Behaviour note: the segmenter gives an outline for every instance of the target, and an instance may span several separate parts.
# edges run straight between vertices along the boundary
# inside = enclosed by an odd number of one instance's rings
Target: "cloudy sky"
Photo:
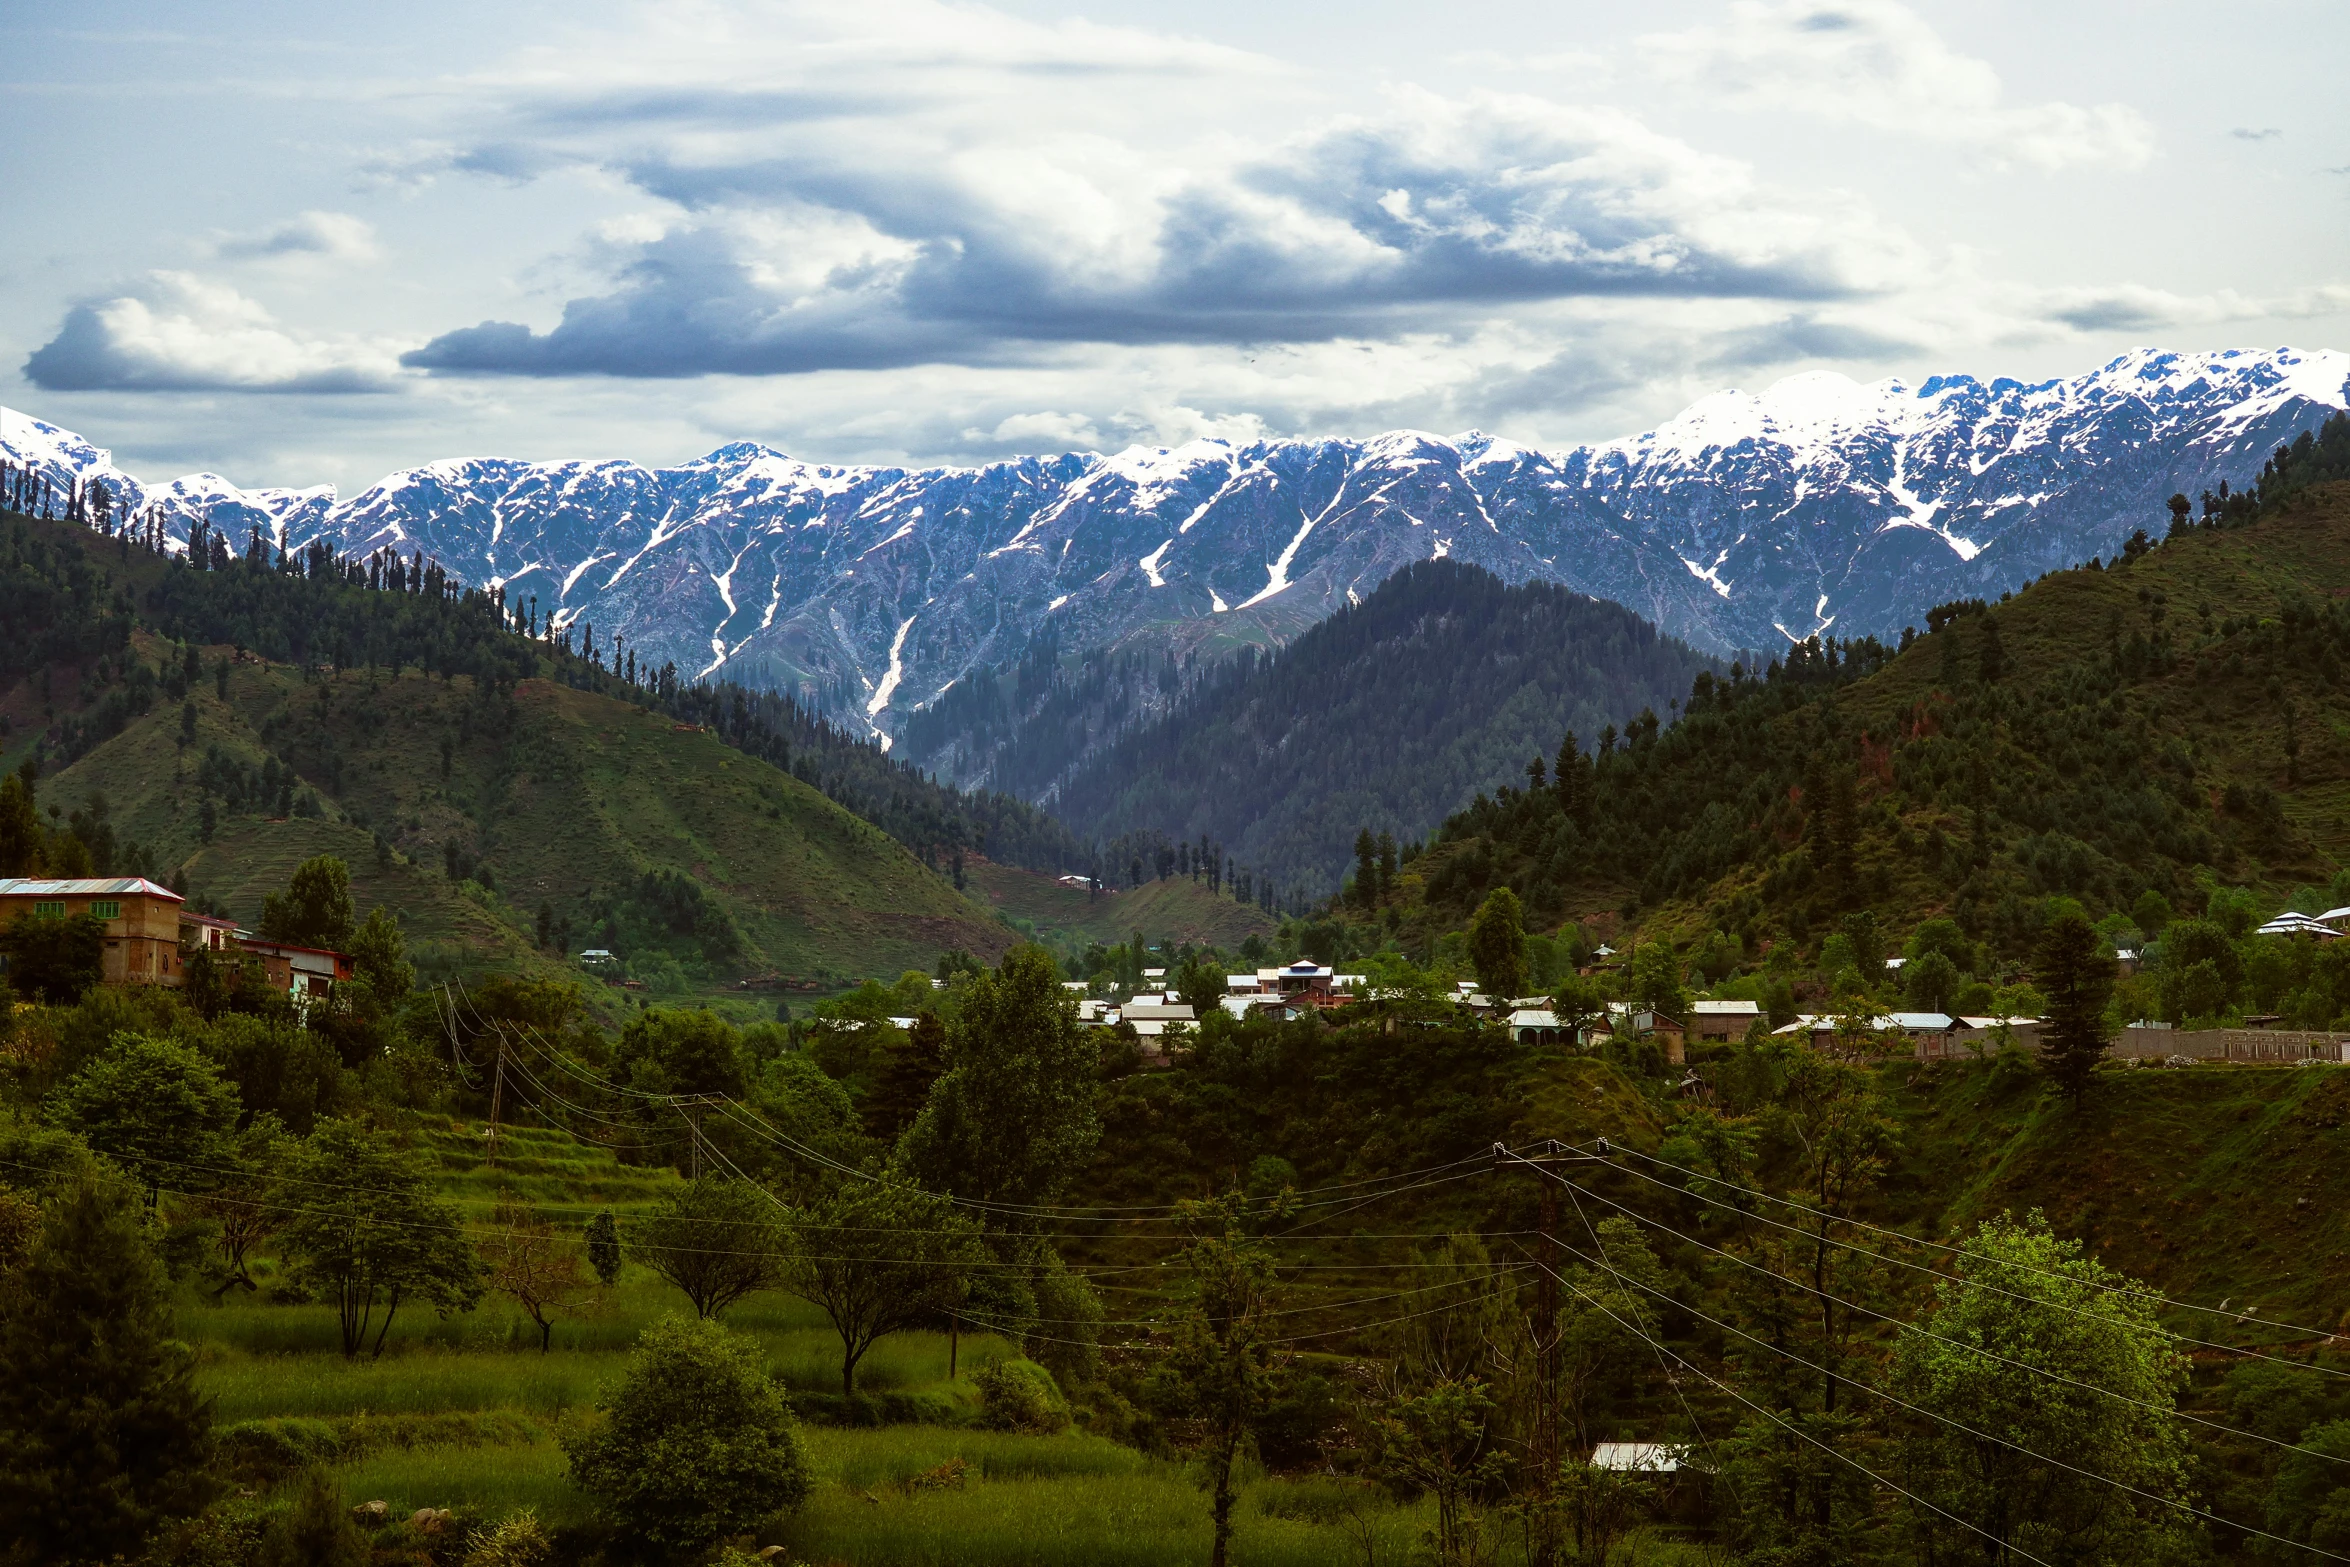
[[[408,0],[397,8],[184,0],[171,7],[62,0],[0,24],[0,162],[14,234],[0,256],[0,401],[81,430],[145,475],[210,467],[241,483],[366,483],[394,467],[459,453],[675,461],[743,437],[823,460],[975,461],[1014,452],[1232,436],[1485,428],[1551,446],[1643,429],[1706,392],[1826,367],[1856,376],[2075,374],[2132,345],[2350,347],[2350,123],[2338,96],[2350,11],[2337,3],[1903,5],[1890,0],[1364,3],[854,0],[537,4]]]

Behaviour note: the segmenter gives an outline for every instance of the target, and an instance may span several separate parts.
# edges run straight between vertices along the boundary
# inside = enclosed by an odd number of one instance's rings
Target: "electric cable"
[[[2040,1567],[2055,1566],[2010,1542],[2001,1542],[1988,1531],[1893,1482],[1850,1455],[1795,1426],[1775,1412],[1755,1403],[1735,1388],[1631,1324],[1627,1324],[1608,1307],[1558,1271],[1536,1263],[1631,1335],[1638,1337],[1716,1387],[1743,1406],[1861,1473],[1875,1484],[1933,1512]]]
[[[2350,1556],[2343,1556],[2204,1511],[2191,1504],[2153,1492],[2048,1455],[1899,1397],[1862,1379],[1833,1372],[1801,1356],[1687,1304],[1679,1307],[1694,1317],[1817,1374],[1838,1381],[1909,1412],[1937,1422],[1976,1440],[2007,1448],[2043,1464],[2107,1484],[2133,1496],[2195,1516],[2335,1560],[2350,1561]],[[1583,1262],[1597,1266],[1621,1283],[1668,1301],[1671,1297],[1640,1280],[1631,1278],[1606,1259],[1604,1252],[1594,1259],[1569,1246],[1565,1248]]]
[[[2338,1331],[2329,1331],[2180,1300],[2138,1287],[2100,1284],[2092,1286],[2113,1293],[2128,1295],[2174,1309],[2226,1317],[2237,1323],[2250,1322],[2328,1341],[2339,1336]],[[1768,1201],[1888,1237],[1910,1245],[1963,1256],[1964,1248],[1909,1235],[1861,1220],[1829,1214],[1787,1197],[1754,1190],[1751,1194]],[[1698,1180],[1718,1185],[1731,1186],[1721,1178],[1695,1171],[1632,1147],[1611,1145],[1611,1151],[1629,1154]],[[2018,1264],[2020,1271],[2049,1272],[2029,1265]]]
[[[1871,1250],[1851,1242],[1819,1236],[1692,1189],[1677,1187],[1637,1170],[1623,1169],[1622,1173],[1676,1195],[1692,1197],[1701,1202],[1737,1213],[1741,1218],[1847,1250],[1944,1281],[1965,1283],[1958,1276],[1883,1251]],[[2227,1354],[2261,1360],[2338,1378],[2350,1378],[2350,1372],[2317,1363],[2271,1354],[2254,1347],[2207,1341],[2176,1333],[2172,1334],[2182,1343]],[[2163,1297],[2151,1297],[2140,1291],[2124,1291],[2103,1285],[2106,1290],[2160,1301]],[[1998,1292],[1996,1286],[1977,1283],[1970,1287]],[[1860,1221],[1830,1219],[1834,1223],[1849,1223],[1861,1228]],[[1728,1185],[1717,1178],[1705,1177],[1709,1184]]]
[[[2342,1463],[2350,1463],[2350,1456],[2337,1456],[2288,1441],[2237,1428],[2187,1410],[2168,1408],[2001,1355],[1984,1347],[1933,1333],[1904,1319],[1810,1286],[1797,1286],[1848,1309],[1936,1342],[1968,1351],[2001,1364],[2144,1409],[2202,1425],[2220,1433]],[[1557,1176],[1570,1190],[1613,1208],[1633,1221],[1643,1223],[1686,1244],[1781,1282],[1788,1282],[1759,1263],[1683,1233],[1660,1220],[1565,1178]],[[1953,1276],[1946,1276],[1966,1287],[1995,1293],[2060,1310],[2071,1308]],[[2059,1275],[2065,1282],[2086,1287],[2093,1282]]]

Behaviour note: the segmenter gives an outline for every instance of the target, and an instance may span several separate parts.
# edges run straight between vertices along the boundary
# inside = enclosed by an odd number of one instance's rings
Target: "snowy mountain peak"
[[[1676,634],[1723,652],[1816,633],[1894,632],[1943,599],[1997,592],[2162,523],[2166,497],[2252,476],[2270,448],[2350,403],[2350,353],[2283,350],[2130,351],[2083,375],[2037,382],[1956,374],[1865,382],[1823,371],[1705,397],[1650,432],[1593,446],[1544,451],[1488,434],[1396,430],[1361,440],[1191,441],[919,470],[812,462],[752,441],[729,442],[674,468],[611,460],[446,459],[393,474],[346,501],[330,489],[243,489],[212,473],[145,487],[77,434],[0,409],[0,456],[66,484],[100,480],[131,505],[160,505],[176,539],[198,515],[238,537],[254,526],[285,544],[325,535],[345,549],[424,551],[467,580],[499,583],[568,624],[586,620],[654,659],[788,691],[882,737],[976,669],[1011,664],[1048,625],[1065,654],[1157,642],[1184,649],[1280,639],[1367,592],[1404,563],[1443,556],[1474,562],[1510,580],[1547,578],[1630,606]],[[983,779],[985,759],[926,758]]]

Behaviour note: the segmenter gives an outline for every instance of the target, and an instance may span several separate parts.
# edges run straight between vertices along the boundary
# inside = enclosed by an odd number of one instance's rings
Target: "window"
[[[54,901],[36,901],[33,912],[36,919],[61,919],[65,917],[66,905],[61,899]]]
[[[89,911],[93,917],[103,920],[116,920],[121,918],[121,906],[118,900],[101,900],[92,902]]]

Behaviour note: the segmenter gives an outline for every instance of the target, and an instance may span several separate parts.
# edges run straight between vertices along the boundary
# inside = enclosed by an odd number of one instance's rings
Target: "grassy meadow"
[[[973,857],[966,862],[967,879],[974,894],[1041,940],[1081,948],[1091,942],[1118,944],[1140,929],[1147,942],[1206,943],[1232,951],[1253,935],[1270,938],[1279,922],[1253,904],[1241,904],[1183,876],[1147,881],[1140,887],[1094,894],[1065,887],[1042,873]]]
[[[513,1302],[492,1293],[467,1314],[402,1310],[378,1355],[343,1358],[331,1307],[277,1298],[277,1260],[264,1255],[254,1269],[258,1291],[217,1300],[191,1281],[179,1307],[179,1333],[198,1349],[198,1381],[229,1449],[298,1455],[273,1481],[290,1487],[303,1459],[324,1463],[347,1504],[383,1500],[394,1517],[444,1507],[471,1523],[528,1507],[555,1530],[591,1523],[593,1502],[571,1483],[560,1438],[623,1372],[637,1334],[660,1317],[689,1309],[674,1288],[632,1262],[612,1287],[560,1317],[544,1354],[534,1325]],[[1196,1563],[1209,1555],[1207,1495],[1181,1462],[1155,1458],[1076,1428],[1044,1437],[980,1429],[974,1371],[1015,1351],[984,1332],[961,1336],[952,1378],[945,1335],[913,1332],[885,1339],[859,1365],[860,1395],[906,1395],[927,1417],[920,1423],[838,1426],[840,1341],[816,1309],[781,1293],[754,1294],[725,1314],[728,1327],[757,1339],[770,1372],[793,1394],[818,1485],[806,1505],[760,1532],[799,1561],[897,1567],[928,1564]],[[520,1197],[567,1227],[608,1206],[623,1217],[654,1202],[674,1174],[621,1165],[610,1153],[551,1131],[509,1130],[496,1168],[483,1159],[477,1127],[423,1128],[418,1140],[440,1159],[442,1192],[472,1224],[484,1221],[501,1197]],[[1246,1487],[1234,1554],[1241,1564],[1334,1564],[1408,1560],[1431,1521],[1420,1507],[1398,1507],[1357,1482],[1256,1475]]]

